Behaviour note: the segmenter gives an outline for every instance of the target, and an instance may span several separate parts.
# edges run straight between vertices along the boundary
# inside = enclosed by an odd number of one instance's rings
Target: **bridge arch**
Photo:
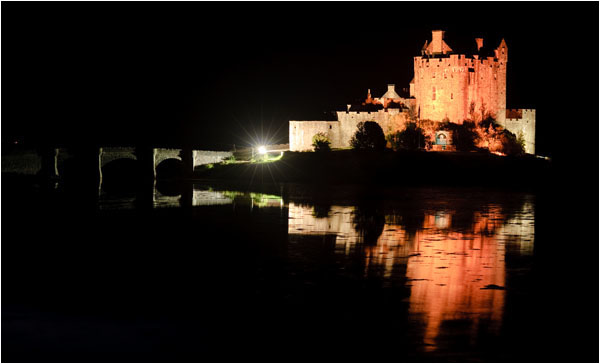
[[[118,186],[117,190],[121,187],[125,187],[125,189],[130,189],[133,182],[139,169],[138,158],[134,147],[106,147],[98,149],[99,169],[99,189],[105,188],[113,189],[109,180],[107,185],[106,176],[110,177],[111,174],[118,175],[126,175],[126,181],[122,181],[118,184],[116,183],[113,185]]]
[[[138,160],[137,156],[135,152],[135,148],[131,147],[109,147],[105,148],[100,148],[100,168],[102,168],[107,164],[113,161],[120,159],[129,159]]]
[[[155,150],[155,154],[154,161],[155,168],[162,162],[168,159],[176,159],[180,161],[182,161],[181,153],[181,149],[160,148],[156,148]]]
[[[181,149],[165,148],[154,148],[154,174],[155,178],[159,178],[163,177],[170,178],[181,176],[183,172],[183,164],[182,151]]]

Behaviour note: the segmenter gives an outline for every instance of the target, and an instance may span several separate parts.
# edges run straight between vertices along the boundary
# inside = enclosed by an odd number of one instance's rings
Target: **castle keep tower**
[[[451,54],[452,50],[444,40],[444,31],[434,30],[432,34],[432,39],[429,44],[426,40],[421,56],[414,57],[414,77],[410,88],[412,97],[415,97],[417,110],[420,118],[436,121],[441,121],[447,118],[452,122],[461,123],[466,119],[480,118],[482,113],[494,116],[499,123],[504,123],[506,111],[506,67],[508,51],[505,41],[501,41],[500,45],[494,50],[494,54],[483,57],[483,38],[476,38],[477,53],[470,58],[462,54]]]

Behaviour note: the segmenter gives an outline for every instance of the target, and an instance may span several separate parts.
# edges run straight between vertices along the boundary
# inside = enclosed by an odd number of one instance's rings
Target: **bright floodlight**
[[[267,150],[265,146],[259,146],[257,149],[259,154],[262,154],[263,155],[267,153]]]

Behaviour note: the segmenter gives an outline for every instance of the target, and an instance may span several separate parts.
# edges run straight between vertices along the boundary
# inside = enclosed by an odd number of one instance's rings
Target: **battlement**
[[[444,56],[436,57],[418,56],[414,57],[414,63],[416,68],[429,68],[445,66],[446,67],[469,67],[484,66],[499,67],[505,65],[504,61],[500,59],[492,57],[480,58],[477,54],[470,57],[464,54],[452,54]]]
[[[350,110],[342,111],[337,111],[338,117],[339,120],[339,115],[369,115],[394,114],[398,114],[403,112],[407,112],[407,109],[388,108],[384,108],[376,111],[348,111]]]
[[[535,109],[506,109],[506,121],[519,121],[523,119],[529,119],[533,117],[533,120],[535,120]]]

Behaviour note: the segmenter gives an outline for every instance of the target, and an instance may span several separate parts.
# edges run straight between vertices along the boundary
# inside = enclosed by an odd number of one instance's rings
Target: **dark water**
[[[270,187],[260,193],[216,185],[159,186],[144,192],[116,193],[89,191],[6,183],[3,188],[2,329],[3,361],[360,361],[597,361],[597,317],[590,316],[589,307],[597,307],[597,286],[581,292],[581,262],[572,262],[575,246],[563,240],[548,198],[534,194],[470,189],[413,189],[321,188],[293,185]],[[597,265],[583,269],[585,273],[597,274]]]

